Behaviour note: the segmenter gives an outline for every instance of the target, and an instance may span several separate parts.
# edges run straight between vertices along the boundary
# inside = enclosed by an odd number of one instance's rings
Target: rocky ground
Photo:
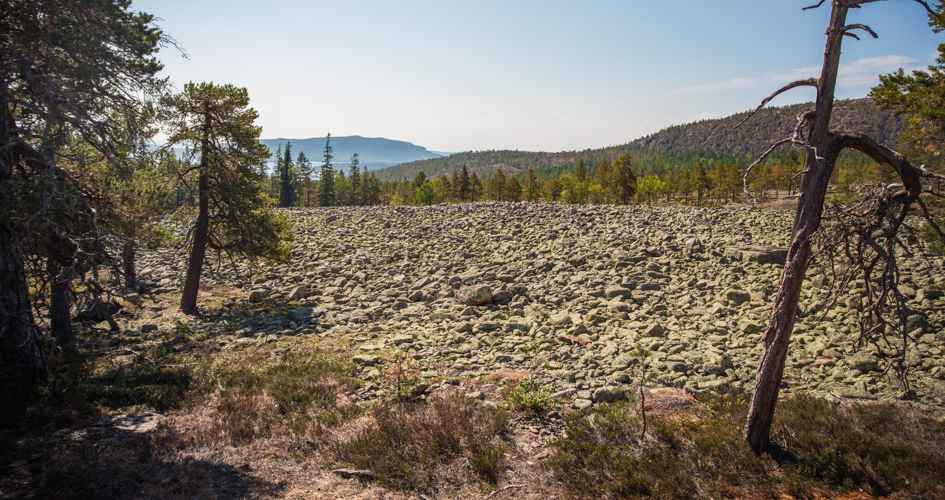
[[[409,357],[425,382],[418,390],[431,392],[456,380],[530,376],[536,379],[560,401],[576,409],[621,398],[644,372],[654,385],[682,388],[690,392],[750,388],[761,351],[761,334],[782,269],[783,252],[771,247],[785,244],[793,211],[672,207],[479,203],[428,207],[360,207],[286,210],[296,229],[291,259],[275,266],[235,273],[223,267],[205,276],[200,301],[263,302],[273,305],[272,313],[235,310],[223,320],[200,326],[222,332],[220,347],[275,341],[284,336],[315,336],[351,343],[366,382],[356,396],[361,400],[376,398],[380,385],[375,382],[399,355]],[[855,350],[864,283],[855,281],[851,291],[825,312],[829,279],[810,270],[785,372],[784,392],[803,391],[861,400],[902,397],[900,385],[884,373],[885,363],[872,346]],[[900,285],[915,311],[908,321],[915,341],[907,358],[912,367],[909,377],[921,407],[945,408],[945,297],[929,286],[943,282],[943,257],[923,254],[902,258]],[[186,261],[169,249],[144,255],[139,260],[140,277],[158,284],[157,294],[176,294]],[[147,329],[159,326],[162,313],[144,310],[132,327]],[[642,358],[632,356],[639,346],[650,352]]]
[[[257,352],[273,359],[298,346],[325,345],[356,360],[363,383],[349,398],[369,405],[390,395],[399,380],[416,397],[458,392],[488,405],[506,405],[510,388],[526,377],[541,386],[542,412],[514,411],[501,439],[508,445],[499,482],[465,481],[463,466],[428,495],[387,489],[355,472],[332,471],[332,459],[297,458],[276,439],[235,448],[224,442],[205,447],[188,445],[214,421],[198,403],[178,410],[87,417],[86,421],[0,431],[7,466],[0,471],[0,498],[96,496],[219,498],[560,498],[568,496],[539,464],[550,454],[549,443],[564,433],[563,417],[570,411],[624,398],[647,378],[647,412],[673,417],[687,412],[695,402],[691,394],[706,391],[749,390],[761,351],[761,335],[780,276],[792,211],[717,208],[478,203],[427,207],[379,207],[288,210],[296,235],[289,261],[261,269],[207,265],[198,300],[204,314],[186,316],[176,308],[187,257],[177,248],[143,252],[138,258],[139,277],[153,286],[151,295],[125,294],[126,311],[118,317],[122,332],[88,334],[87,356],[104,366],[130,366],[153,349],[234,355]],[[864,283],[854,282],[851,291],[829,306],[829,280],[815,269],[810,270],[788,359],[782,393],[806,391],[845,401],[908,399],[939,416],[945,408],[945,299],[933,284],[945,281],[943,257],[922,254],[901,259],[901,289],[914,310],[910,317],[909,380],[915,394],[904,394],[873,346],[855,350]],[[90,473],[121,478],[86,485]],[[184,331],[193,341],[173,342]],[[361,417],[332,432],[343,433]]]

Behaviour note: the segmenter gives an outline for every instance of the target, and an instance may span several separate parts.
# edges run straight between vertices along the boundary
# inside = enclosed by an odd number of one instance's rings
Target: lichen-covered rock
[[[459,289],[456,294],[456,299],[458,303],[465,305],[484,305],[492,302],[493,296],[491,287],[487,285],[477,285]]]

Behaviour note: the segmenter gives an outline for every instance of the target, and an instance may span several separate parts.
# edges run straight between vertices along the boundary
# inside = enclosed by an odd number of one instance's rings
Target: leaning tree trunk
[[[207,171],[209,167],[209,142],[210,116],[209,111],[205,111],[200,163],[199,168],[198,193],[198,214],[188,266],[181,298],[180,309],[185,312],[196,312],[200,278],[205,257],[207,245],[209,240],[209,181]]]
[[[769,434],[782,380],[785,361],[796,316],[801,288],[808,262],[813,235],[820,225],[828,183],[833,169],[833,161],[826,161],[825,155],[832,138],[829,129],[846,16],[849,8],[843,1],[833,1],[822,73],[817,85],[817,96],[810,135],[807,142],[815,149],[807,152],[799,202],[796,213],[786,261],[780,287],[775,297],[772,315],[764,335],[764,349],[759,365],[744,433],[744,437],[753,451],[760,453],[767,447]]]

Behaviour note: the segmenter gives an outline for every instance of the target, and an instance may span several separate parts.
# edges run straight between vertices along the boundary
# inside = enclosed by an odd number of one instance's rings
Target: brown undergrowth
[[[945,424],[894,404],[842,405],[807,395],[796,395],[779,402],[771,455],[754,456],[741,437],[747,406],[745,395],[701,395],[695,412],[687,416],[652,416],[650,431],[641,437],[637,410],[627,403],[601,405],[569,416],[566,425],[567,437],[552,444],[555,451],[543,465],[555,475],[576,498],[830,498],[858,492],[869,498],[893,495],[899,498],[945,498]]]

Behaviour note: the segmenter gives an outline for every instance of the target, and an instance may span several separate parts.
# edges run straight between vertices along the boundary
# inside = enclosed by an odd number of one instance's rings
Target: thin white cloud
[[[670,92],[676,94],[708,93],[727,90],[756,87],[759,83],[757,79],[751,78],[735,78],[725,81],[687,87]]]
[[[861,59],[840,65],[837,85],[840,89],[878,84],[878,75],[890,73],[902,68],[908,72],[914,69],[923,69],[912,65],[917,61],[912,57],[897,55],[888,55]],[[770,87],[785,84],[792,81],[819,76],[821,70],[821,66],[811,66],[770,74],[763,78],[734,78],[729,80],[701,85],[690,86],[672,91],[673,94],[709,93],[747,88]]]

